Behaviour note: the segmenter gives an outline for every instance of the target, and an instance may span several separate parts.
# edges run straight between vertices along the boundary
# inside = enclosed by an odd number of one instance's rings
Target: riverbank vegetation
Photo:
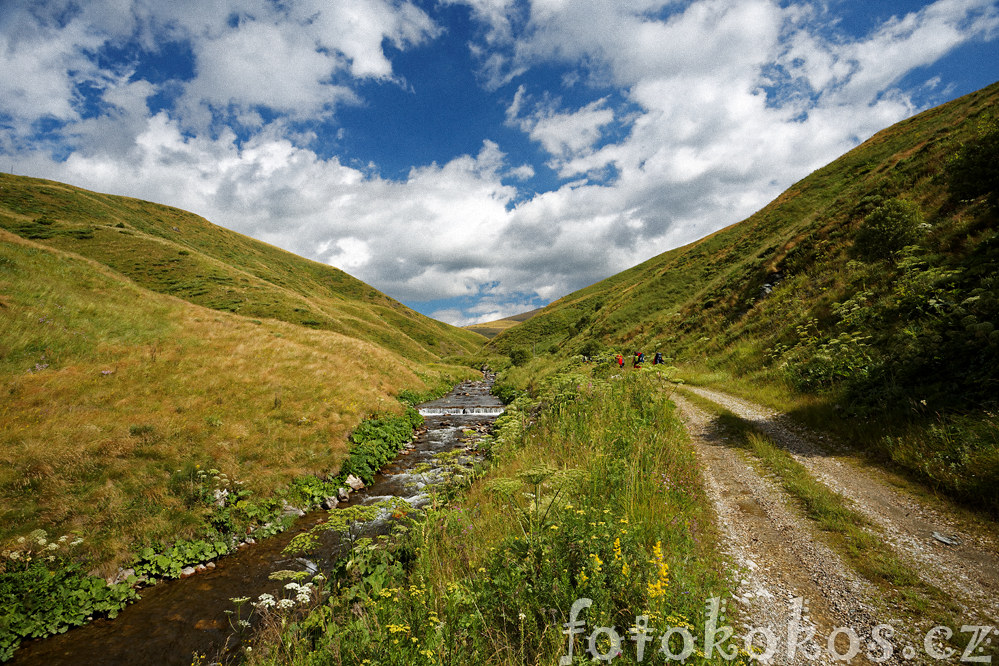
[[[574,600],[587,597],[594,603],[579,616],[587,626],[574,640],[574,663],[589,663],[588,639],[598,627],[614,628],[629,664],[637,658],[628,630],[647,621],[648,655],[660,647],[659,639],[668,627],[684,627],[697,639],[696,650],[702,650],[706,599],[728,596],[730,583],[718,547],[718,537],[687,437],[668,400],[670,386],[661,372],[647,372],[621,378],[596,378],[582,365],[543,380],[535,394],[518,397],[496,424],[488,469],[466,490],[447,490],[427,512],[412,515],[393,538],[357,543],[352,557],[337,571],[324,575],[327,595],[303,616],[287,616],[251,642],[245,658],[250,664],[379,664],[554,663],[569,649],[563,626]],[[593,636],[597,654],[612,654],[610,630]],[[676,655],[684,651],[680,633],[668,646]]]
[[[386,414],[363,421],[350,435],[351,448],[337,475],[319,477],[315,475],[301,476],[269,495],[255,493],[250,486],[218,469],[203,469],[197,464],[185,475],[171,477],[190,514],[203,518],[190,538],[172,539],[167,543],[148,540],[137,550],[127,568],[110,582],[85,570],[87,560],[83,537],[66,535],[51,539],[42,528],[11,540],[0,556],[0,661],[9,660],[23,640],[48,637],[100,617],[114,618],[125,606],[139,597],[139,589],[162,580],[194,574],[196,565],[214,567],[214,560],[251,541],[272,536],[290,526],[301,513],[334,503],[353,474],[370,484],[375,471],[394,457],[422,422],[422,417],[408,404],[401,415]]]
[[[444,393],[457,381],[478,375],[470,367],[445,362],[401,333],[398,347],[273,318],[258,319],[198,306],[148,289],[95,261],[0,230],[0,543],[5,555],[0,567],[0,657],[8,656],[22,639],[54,634],[98,616],[113,616],[135,596],[134,583],[179,575],[185,567],[221,556],[252,531],[256,538],[272,533],[293,517],[288,507],[311,507],[336,493],[347,471],[366,477],[395,453],[419,415],[395,396],[416,401]],[[461,350],[466,333],[443,345],[450,354]]]

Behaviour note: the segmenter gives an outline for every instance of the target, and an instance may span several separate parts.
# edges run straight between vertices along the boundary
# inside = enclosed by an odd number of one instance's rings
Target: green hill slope
[[[977,498],[990,478],[989,501],[999,508],[999,432],[993,412],[999,400],[999,247],[996,209],[999,174],[999,83],[913,117],[883,131],[829,165],[807,176],[751,218],[555,301],[531,319],[498,335],[488,346],[506,354],[521,348],[556,356],[604,350],[659,352],[703,377],[712,372],[750,386],[775,386],[796,395],[809,395],[863,421],[930,424],[937,430],[922,438],[927,444],[885,445],[896,461],[938,483]]]
[[[271,318],[322,330],[328,330],[377,343],[412,359],[430,360],[439,355],[468,353],[482,345],[482,337],[419,314],[338,269],[303,258],[213,224],[200,217],[178,209],[134,199],[91,192],[57,182],[0,174],[0,228],[49,246],[77,253],[106,265],[146,288],[211,308],[255,318]]]
[[[335,475],[348,453],[348,434],[370,414],[403,410],[394,397],[405,390],[423,393],[474,375],[473,370],[441,359],[463,356],[479,348],[483,337],[424,317],[336,269],[312,262],[215,226],[189,213],[139,201],[97,194],[47,181],[0,175],[0,451],[0,544],[42,529],[53,534],[86,534],[86,553],[92,567],[107,574],[126,561],[143,545],[202,535],[218,515],[197,471],[215,469],[266,506],[288,484],[303,477]]]

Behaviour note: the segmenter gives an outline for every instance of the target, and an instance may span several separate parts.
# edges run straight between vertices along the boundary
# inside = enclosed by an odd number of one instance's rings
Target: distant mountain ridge
[[[541,311],[540,308],[501,319],[466,326],[463,328],[477,333],[491,339],[500,333],[529,319]]]

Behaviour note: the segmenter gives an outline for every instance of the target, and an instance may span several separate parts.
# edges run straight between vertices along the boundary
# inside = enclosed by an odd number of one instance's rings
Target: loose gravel
[[[929,502],[886,483],[875,470],[864,469],[848,449],[824,435],[810,431],[782,413],[718,391],[699,387],[683,388],[721,406],[753,424],[784,448],[818,480],[851,502],[853,508],[873,523],[889,545],[926,582],[942,590],[962,607],[961,618],[969,624],[996,624],[999,619],[999,539],[995,526],[982,519],[974,519],[941,501]],[[956,544],[951,545],[938,540],[939,535]]]
[[[877,594],[870,584],[851,570],[834,551],[817,538],[815,527],[795,510],[789,497],[773,480],[757,472],[748,462],[745,453],[729,442],[714,422],[714,417],[676,393],[673,398],[688,429],[699,461],[708,494],[717,515],[726,554],[737,567],[738,584],[735,596],[744,637],[751,629],[762,639],[763,632],[772,632],[779,644],[769,662],[779,664],[836,664],[828,646],[828,638],[837,627],[849,628],[860,638],[861,652],[850,663],[871,663],[885,655],[881,648],[869,640],[876,624],[890,624],[898,637],[905,630],[901,622],[883,616],[883,612],[873,600]],[[793,644],[814,629],[816,639],[810,648],[796,648]],[[844,636],[834,644],[840,654],[847,652],[849,644]],[[899,646],[893,656],[882,663],[901,663]],[[800,633],[791,628],[798,621]]]

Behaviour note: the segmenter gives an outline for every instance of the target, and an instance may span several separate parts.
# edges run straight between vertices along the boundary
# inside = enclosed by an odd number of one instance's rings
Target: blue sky
[[[3,0],[0,15],[0,169],[180,206],[219,224],[349,272],[426,314],[457,324],[499,318],[535,307],[746,217],[796,181],[896,121],[999,80],[999,5],[988,0],[887,1],[691,0],[222,0],[218,2],[133,0],[42,1]]]

